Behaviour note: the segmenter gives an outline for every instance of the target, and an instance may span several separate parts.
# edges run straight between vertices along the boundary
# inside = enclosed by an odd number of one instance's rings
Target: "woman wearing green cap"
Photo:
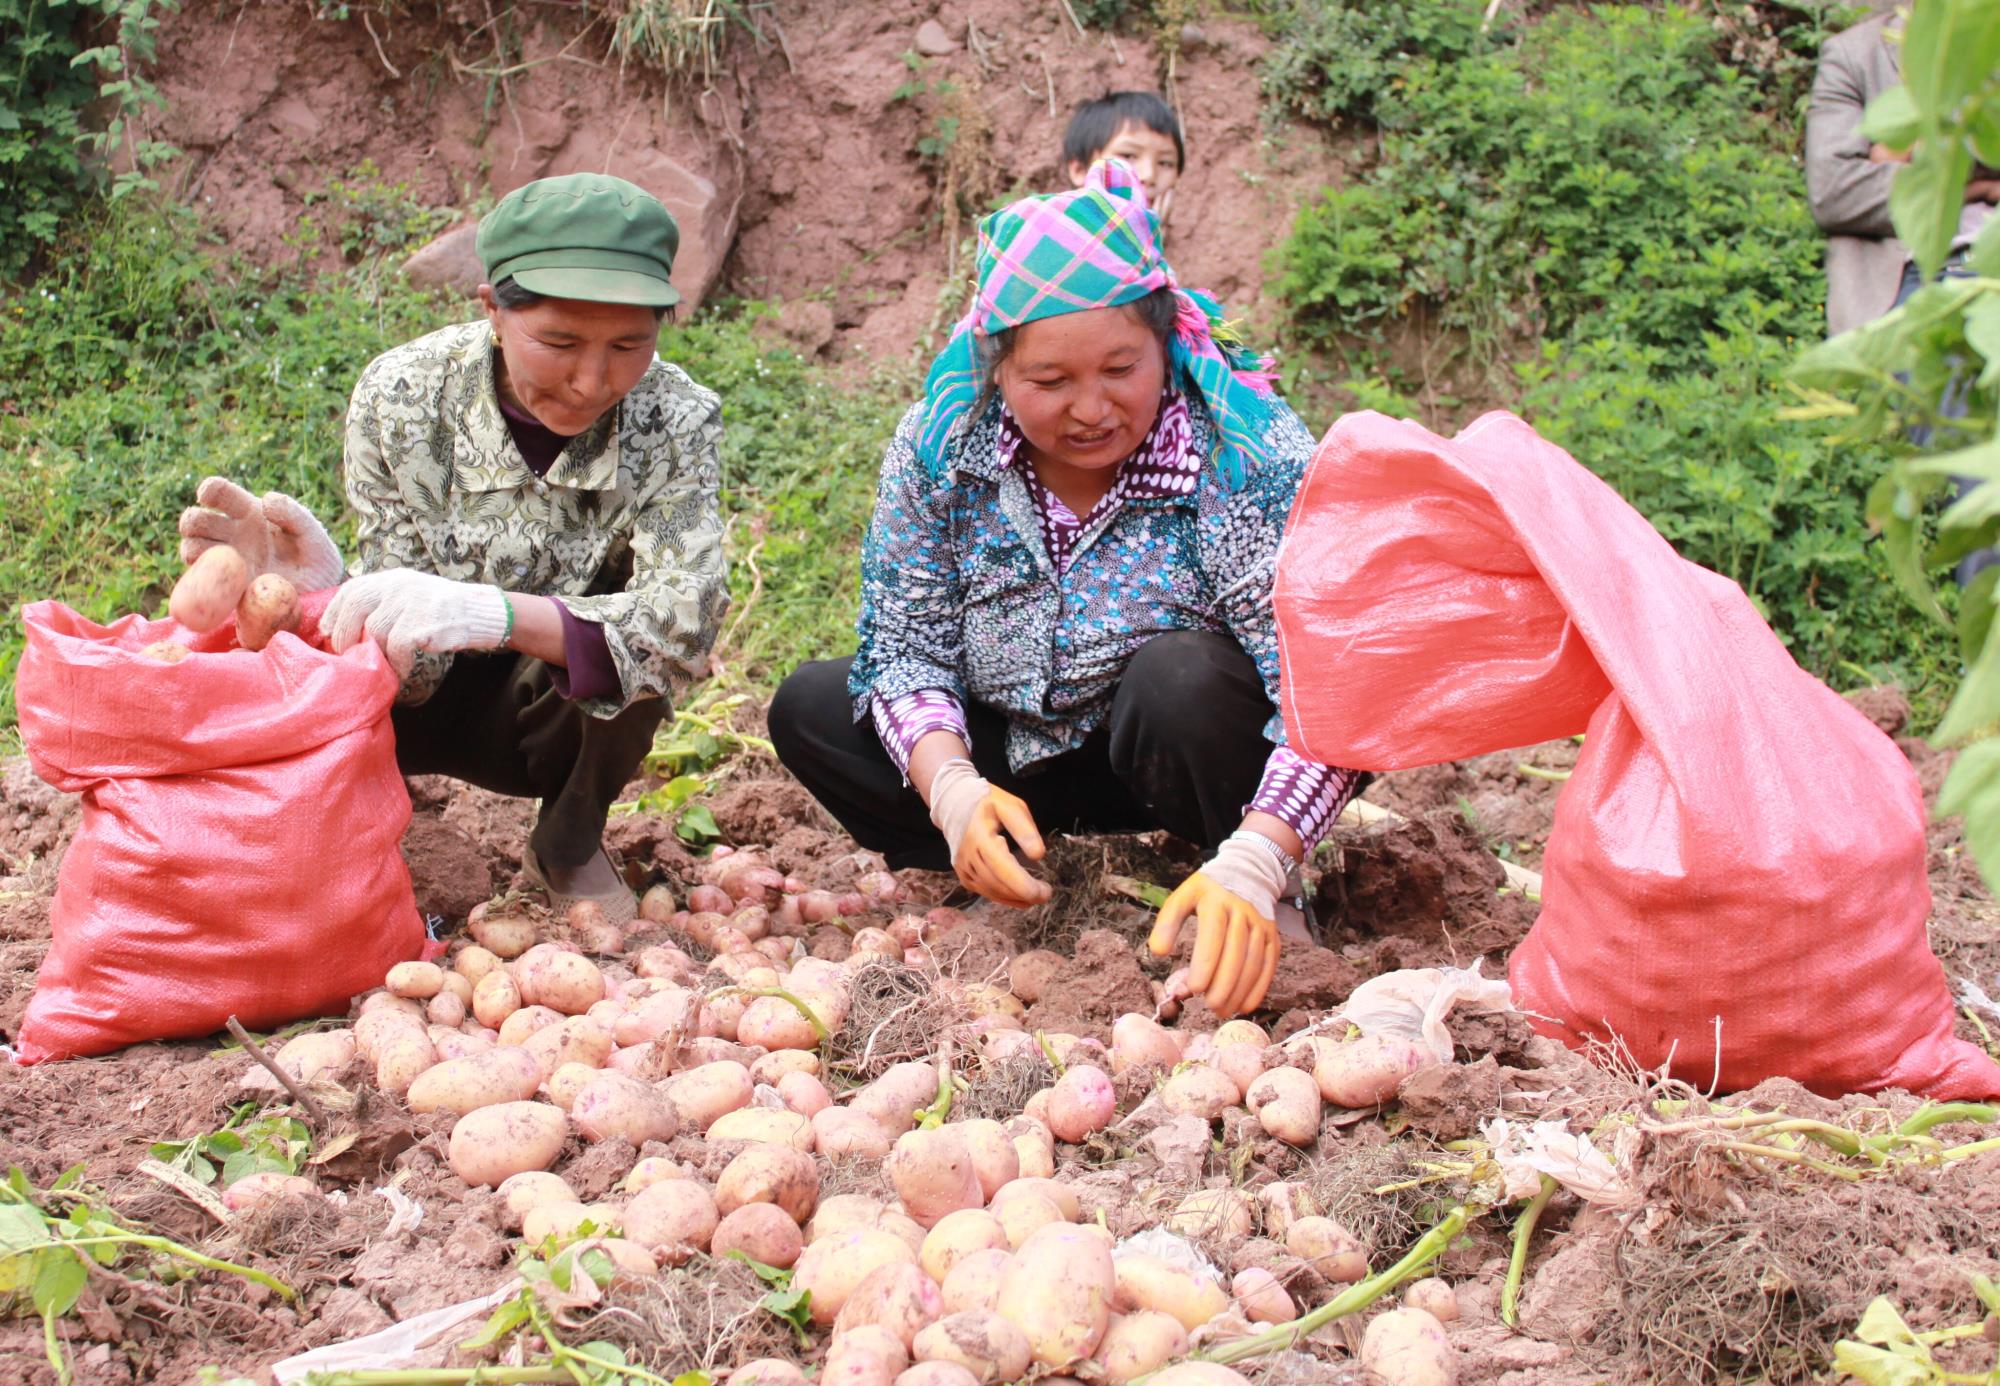
[[[477,289],[483,318],[437,331],[381,355],[362,372],[347,414],[344,471],[347,496],[358,517],[356,558],[346,567],[323,527],[293,499],[274,493],[258,499],[220,477],[204,481],[180,523],[184,561],[218,541],[236,546],[256,572],[277,572],[307,590],[341,584],[320,624],[337,651],[372,637],[405,679],[394,717],[399,764],[406,774],[441,773],[542,804],[522,860],[558,908],[595,899],[615,923],[632,918],[636,902],[600,842],[609,806],[638,769],[675,688],[701,671],[727,601],[719,508],[720,399],[656,356],[660,320],[680,297],[669,281],[678,229],[659,201],[620,178],[581,174],[536,181],[508,195],[481,223],[476,244],[488,280]]]

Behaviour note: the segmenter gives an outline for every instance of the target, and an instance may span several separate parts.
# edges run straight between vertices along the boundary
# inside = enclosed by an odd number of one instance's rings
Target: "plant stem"
[[[1959,1102],[1934,1105],[1926,1104],[1898,1127],[1898,1135],[1919,1136],[1942,1124],[1962,1122],[1980,1124],[1990,1124],[2000,1121],[2000,1108],[1985,1104]]]
[[[1197,1360],[1226,1364],[1294,1347],[1298,1341],[1334,1320],[1359,1311],[1431,1263],[1447,1249],[1479,1209],[1462,1204],[1454,1208],[1418,1240],[1400,1260],[1385,1271],[1354,1284],[1304,1317],[1248,1338],[1238,1340],[1193,1354]]]
[[[1852,1182],[1865,1178],[1862,1171],[1842,1167],[1814,1159],[1799,1152],[1744,1142],[1728,1142],[1720,1148],[1730,1153],[1756,1158],[1770,1159],[1809,1167],[1821,1173]]]
[[[2000,1136],[1972,1143],[1949,1148],[1940,1152],[1937,1158],[1948,1161],[1970,1158],[1983,1154],[2000,1151]]]
[[[1058,1078],[1062,1077],[1066,1071],[1065,1066],[1058,1057],[1043,1032],[1039,1030],[1035,1032],[1036,1042],[1053,1069]]]
[[[1553,1178],[1545,1174],[1541,1176],[1541,1187],[1516,1219],[1513,1231],[1511,1256],[1502,1292],[1500,1313],[1503,1322],[1510,1328],[1516,1326],[1518,1315],[1518,1300],[1526,1265],[1531,1238],[1542,1213],[1559,1186]]]
[[[263,1271],[210,1257],[163,1237],[124,1231],[118,1235],[58,1239],[58,1244],[70,1247],[84,1247],[96,1245],[136,1245],[170,1255],[204,1268],[232,1274],[266,1286],[289,1301],[296,1299],[296,1291]],[[42,1248],[36,1247],[0,1256],[1,1260]]]
[[[291,1096],[301,1104],[315,1134],[323,1133],[327,1126],[326,1114],[317,1101],[288,1073],[266,1054],[241,1023],[237,1016],[231,1014],[226,1021],[226,1028],[259,1065],[275,1078]]]

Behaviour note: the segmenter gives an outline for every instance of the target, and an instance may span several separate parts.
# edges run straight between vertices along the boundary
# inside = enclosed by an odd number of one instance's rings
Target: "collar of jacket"
[[[997,447],[1000,407],[996,398],[977,419],[964,426],[957,438],[947,480],[961,484],[972,479],[995,487],[1010,469],[1001,464]],[[1188,398],[1191,435],[1189,454],[1201,457],[1205,469],[1212,460],[1216,434],[1199,397]],[[1123,504],[1140,507],[1178,506],[1195,510],[1202,487],[1197,485],[1185,494],[1129,497]]]
[[[583,491],[609,491],[616,487],[620,454],[620,424],[624,400],[600,417],[586,433],[573,439],[545,476],[538,478],[521,457],[500,411],[493,374],[494,345],[490,328],[482,321],[471,324],[466,339],[453,347],[451,380],[444,404],[458,443],[454,487],[465,492],[514,491],[543,485]]]

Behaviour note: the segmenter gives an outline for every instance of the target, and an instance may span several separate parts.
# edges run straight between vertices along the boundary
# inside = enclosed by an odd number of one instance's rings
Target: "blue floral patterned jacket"
[[[1150,638],[1173,631],[1209,630],[1232,635],[1254,659],[1275,708],[1278,704],[1279,662],[1271,597],[1279,542],[1314,441],[1298,416],[1280,402],[1265,442],[1269,463],[1253,467],[1241,491],[1230,492],[1210,465],[1190,495],[1129,499],[1081,535],[1068,568],[1058,574],[1049,558],[1021,469],[1001,467],[996,448],[998,400],[961,435],[944,478],[929,474],[912,448],[922,404],[905,414],[884,456],[876,505],[863,552],[860,640],[849,680],[857,720],[868,715],[870,701],[934,687],[1007,713],[1009,764],[1016,770],[1079,747],[1106,717],[1128,661]],[[1190,399],[1194,449],[1206,458],[1214,446],[1215,430],[1198,396]],[[1264,732],[1274,742],[1284,742],[1282,720],[1274,713]]]

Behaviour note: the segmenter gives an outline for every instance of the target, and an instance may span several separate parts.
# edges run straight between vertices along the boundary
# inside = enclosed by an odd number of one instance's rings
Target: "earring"
[[[499,348],[502,344],[500,336],[497,331],[492,334],[491,341],[491,345],[495,348]]]

